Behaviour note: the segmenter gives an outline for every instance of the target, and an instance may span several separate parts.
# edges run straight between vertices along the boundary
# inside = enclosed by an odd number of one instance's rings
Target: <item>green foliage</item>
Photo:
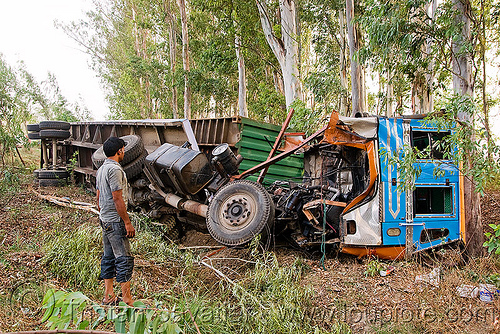
[[[181,330],[178,325],[174,322],[176,317],[174,311],[148,308],[142,301],[136,301],[133,308],[129,307],[121,301],[119,307],[107,309],[101,305],[94,303],[90,299],[80,292],[72,292],[56,291],[50,288],[44,296],[42,309],[46,310],[45,311],[41,322],[51,329],[67,329],[73,327],[79,330],[94,329],[101,324],[113,324],[114,328],[117,333],[127,333],[127,328],[130,333],[140,334],[149,332],[156,333],[180,333]],[[87,309],[89,306],[91,310]]]
[[[294,115],[291,120],[289,128],[299,132],[304,132],[308,135],[312,134],[320,128],[320,126],[324,124],[326,119],[327,119],[320,110],[312,110],[306,107],[302,101],[297,100],[292,103],[291,108],[294,108]]]
[[[83,224],[74,231],[63,231],[54,235],[54,232],[47,236],[43,248],[45,255],[43,259],[44,263],[56,277],[66,279],[68,283],[76,287],[88,289],[95,289],[98,283],[97,278],[99,274],[100,270],[99,262],[102,249],[101,242],[101,227],[93,226],[87,224]]]
[[[27,70],[23,62],[19,62],[18,67],[12,67],[6,63],[2,55],[0,54],[0,161],[5,165],[5,158],[13,153],[18,146],[29,146],[29,141],[26,135],[25,123],[32,122],[38,117],[55,120],[76,121],[90,117],[88,111],[82,103],[71,103],[61,94],[55,76],[49,73],[47,80],[39,84]]]
[[[78,329],[86,329],[89,325],[88,321],[83,320],[82,312],[90,301],[87,297],[80,292],[72,292],[56,291],[52,289],[49,289],[44,296],[42,303],[42,309],[45,309],[44,314],[41,320],[41,324],[47,322],[45,325],[51,329],[66,329],[73,324]]]
[[[15,193],[19,191],[20,189],[21,184],[20,179],[18,174],[14,169],[9,167],[6,167],[0,170],[0,193]]]
[[[133,214],[131,217],[133,224],[136,229],[136,236],[131,241],[132,254],[140,254],[149,260],[160,263],[171,261],[181,263],[183,267],[188,268],[192,266],[194,261],[196,260],[192,252],[181,252],[177,245],[164,238],[163,235],[169,232],[164,226],[159,225],[155,225],[146,217],[139,214]]]
[[[32,118],[28,107],[29,101],[27,92],[17,70],[8,65],[4,60],[0,53],[0,145],[0,156],[2,165],[5,165],[5,157],[11,153],[20,144],[26,144],[27,140],[23,130],[23,125]]]
[[[369,276],[371,277],[378,276],[380,272],[383,268],[383,263],[382,263],[377,259],[372,259],[367,263],[365,273],[364,271],[365,276]]]
[[[483,243],[483,246],[488,248],[487,249],[490,254],[495,253],[493,254],[499,255],[500,253],[500,225],[494,224],[489,224],[489,226],[493,229],[493,233],[489,232],[485,232],[485,236],[488,240]]]

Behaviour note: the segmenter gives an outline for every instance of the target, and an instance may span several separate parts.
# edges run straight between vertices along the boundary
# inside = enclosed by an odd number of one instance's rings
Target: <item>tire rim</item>
[[[219,223],[226,229],[232,231],[242,230],[253,221],[257,211],[257,201],[250,193],[239,191],[233,194],[232,194],[222,201],[221,206],[220,205],[221,211],[218,216]]]

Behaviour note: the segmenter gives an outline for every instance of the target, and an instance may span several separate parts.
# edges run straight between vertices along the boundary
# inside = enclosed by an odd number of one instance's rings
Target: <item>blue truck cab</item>
[[[395,259],[402,257],[407,251],[416,252],[454,242],[464,240],[463,185],[463,177],[458,168],[441,149],[440,141],[451,133],[452,129],[439,129],[423,118],[403,117],[388,118],[384,117],[352,118],[333,115],[323,140],[335,145],[360,149],[362,153],[366,152],[365,159],[370,161],[364,169],[372,182],[365,182],[365,190],[355,198],[348,202],[340,215],[340,228],[339,238],[341,251],[359,256],[375,255],[381,258]],[[419,174],[414,180],[414,187],[405,185],[401,164],[388,160],[390,156],[402,158],[403,148],[427,152],[413,163],[414,170],[420,170]],[[438,168],[440,173],[434,173]]]

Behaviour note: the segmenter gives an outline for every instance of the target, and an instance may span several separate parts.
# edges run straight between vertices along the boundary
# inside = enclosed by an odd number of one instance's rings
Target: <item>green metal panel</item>
[[[238,149],[238,153],[242,155],[244,159],[240,165],[240,173],[251,168],[260,163],[266,160],[282,127],[276,125],[260,122],[246,118],[241,118],[240,139],[236,146]],[[294,179],[299,180],[303,175],[303,154],[298,155],[293,155],[272,165],[269,169],[264,180],[264,184],[268,185],[277,180],[285,180]],[[249,180],[257,180],[258,172],[252,176],[248,177]]]

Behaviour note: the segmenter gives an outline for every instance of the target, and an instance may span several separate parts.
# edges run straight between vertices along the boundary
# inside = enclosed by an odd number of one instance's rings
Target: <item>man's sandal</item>
[[[119,304],[122,300],[120,297],[116,296],[114,298],[106,302],[105,299],[102,300],[102,304],[105,305],[118,306]]]

